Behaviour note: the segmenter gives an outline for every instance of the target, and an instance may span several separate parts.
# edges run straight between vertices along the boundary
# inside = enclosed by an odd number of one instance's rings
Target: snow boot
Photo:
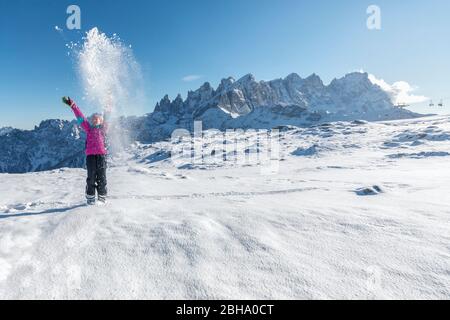
[[[87,204],[90,205],[94,205],[96,200],[95,199],[95,195],[86,195]]]
[[[106,202],[106,195],[98,195],[98,199],[99,203],[104,204],[106,204],[107,200]]]

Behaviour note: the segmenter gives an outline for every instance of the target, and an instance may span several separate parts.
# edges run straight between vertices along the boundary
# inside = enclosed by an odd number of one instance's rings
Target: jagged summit
[[[162,118],[167,119],[176,116],[175,122],[185,119],[206,121],[206,126],[219,128],[234,127],[244,121],[249,126],[260,126],[261,121],[273,124],[269,120],[289,113],[288,119],[281,119],[277,122],[287,122],[299,125],[304,124],[304,116],[314,114],[313,119],[321,118],[325,115],[334,119],[358,118],[368,120],[377,120],[413,116],[409,111],[400,111],[394,107],[389,95],[370,81],[368,73],[354,72],[332,81],[329,85],[325,85],[319,76],[314,73],[304,79],[294,72],[283,78],[267,81],[257,81],[252,74],[247,74],[236,81],[233,77],[223,78],[215,90],[209,83],[203,84],[199,89],[189,92],[186,100],[178,98],[171,103],[167,96],[156,106],[153,116],[160,124]],[[241,118],[257,112],[259,118],[252,119],[253,123]],[[300,113],[292,113],[292,106],[296,106]],[[149,129],[153,126],[150,120]]]
[[[370,81],[368,73],[364,72],[352,72],[338,79],[336,77],[327,87],[323,82],[321,78],[315,73],[303,78],[296,73],[292,73],[285,77],[269,81],[257,81],[254,75],[250,73],[245,75],[237,80],[232,77],[223,78],[215,90],[209,82],[205,82],[200,88],[194,91],[189,91],[186,100],[183,100],[179,94],[176,99],[178,104],[182,102],[192,106],[191,100],[198,100],[200,95],[202,104],[210,103],[207,99],[227,100],[223,95],[228,95],[228,100],[233,97],[242,98],[250,100],[252,106],[263,106],[277,103],[282,104],[303,103],[299,97],[314,91],[316,96],[320,93],[325,93],[323,97],[331,91],[343,88],[347,91],[351,90],[357,94],[363,94],[362,90],[368,90],[379,95],[388,102],[390,102],[389,96]],[[161,101],[156,104],[155,111],[159,111],[166,112],[170,110],[171,99],[166,94]],[[197,105],[199,110],[203,106]]]

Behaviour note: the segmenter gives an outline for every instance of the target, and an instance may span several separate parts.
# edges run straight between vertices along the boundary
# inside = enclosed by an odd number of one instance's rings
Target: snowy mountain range
[[[393,104],[390,95],[377,85],[371,82],[367,73],[349,73],[342,78],[333,80],[329,85],[324,85],[320,77],[314,74],[304,79],[293,73],[284,78],[270,81],[256,81],[253,75],[249,74],[237,80],[230,77],[222,80],[216,90],[207,82],[195,91],[189,91],[185,100],[179,94],[173,101],[166,95],[155,107],[153,112],[141,117],[135,117],[122,121],[133,140],[148,143],[169,139],[175,129],[193,130],[194,121],[202,121],[202,130],[214,128],[221,130],[236,128],[270,129],[275,127],[291,125],[303,127],[331,121],[360,119],[369,121],[413,118],[419,115],[410,111],[397,108]],[[0,129],[0,172],[17,173],[46,170],[64,167],[82,167],[84,163],[84,133],[76,125],[76,121],[46,120],[32,130],[21,130],[9,128]]]
[[[172,102],[167,95],[156,105],[154,112],[145,119],[139,139],[143,141],[158,141],[169,137],[175,128],[183,128],[192,130],[194,120],[202,121],[202,129],[214,128],[222,130],[229,128],[255,128],[268,129],[284,125],[307,126],[325,121],[348,120],[362,119],[371,121],[410,118],[417,116],[417,114],[397,108],[393,105],[391,97],[377,85],[370,82],[368,73],[352,72],[341,79],[334,79],[328,86],[324,85],[320,77],[314,74],[304,79],[297,74],[293,73],[284,78],[270,81],[256,81],[253,75],[249,74],[236,81],[230,77],[222,80],[215,91],[207,81],[198,90],[189,92],[185,101],[179,94]]]
[[[14,129],[0,135],[0,147],[2,151],[0,154],[0,172],[19,173],[34,171],[40,171],[63,167],[80,167],[84,165],[84,159],[83,155],[84,145],[84,132],[77,126],[75,121],[53,120],[44,120],[32,130],[24,130]]]

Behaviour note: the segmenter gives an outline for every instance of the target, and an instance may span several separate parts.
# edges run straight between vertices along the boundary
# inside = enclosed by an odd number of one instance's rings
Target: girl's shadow
[[[71,206],[63,208],[57,208],[49,209],[38,212],[21,213],[0,215],[0,219],[10,218],[17,217],[30,216],[46,214],[57,213],[63,213],[68,211],[74,209],[86,206],[86,204],[79,204],[77,205]]]

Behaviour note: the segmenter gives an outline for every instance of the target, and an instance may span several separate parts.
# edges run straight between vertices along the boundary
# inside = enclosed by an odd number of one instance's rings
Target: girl
[[[95,204],[95,192],[97,192],[99,202],[106,203],[107,190],[106,169],[106,156],[107,152],[106,147],[105,138],[107,131],[107,127],[102,116],[99,113],[93,114],[91,124],[86,118],[74,102],[70,97],[63,97],[62,100],[66,104],[72,109],[77,119],[78,123],[86,133],[86,156],[87,175],[86,196],[87,204],[91,205]],[[109,113],[109,110],[107,110],[106,117]]]

